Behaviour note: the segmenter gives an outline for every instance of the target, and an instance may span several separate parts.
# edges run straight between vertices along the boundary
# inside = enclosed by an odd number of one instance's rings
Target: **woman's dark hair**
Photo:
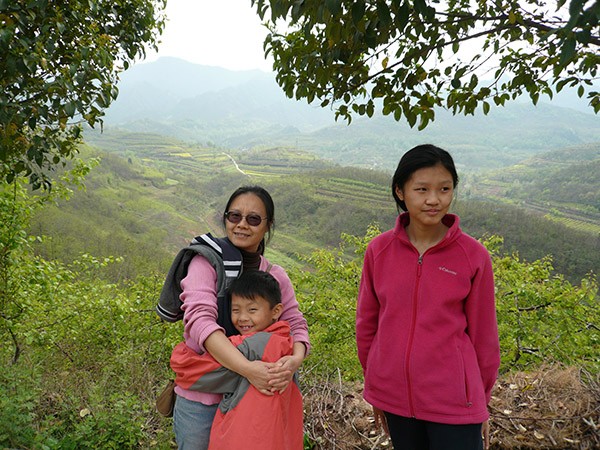
[[[400,200],[396,193],[396,186],[402,191],[406,183],[410,178],[414,172],[420,169],[434,166],[440,163],[450,173],[453,179],[453,185],[454,189],[458,185],[459,179],[452,156],[446,151],[440,148],[430,144],[423,144],[415,147],[406,152],[400,160],[392,180],[392,193],[397,205],[398,211],[402,210],[406,211],[407,209],[404,201]]]
[[[279,282],[269,273],[257,270],[249,270],[242,273],[239,278],[233,280],[229,288],[229,294],[234,294],[247,299],[254,299],[257,295],[267,300],[272,308],[281,302],[281,294]]]
[[[225,229],[226,223],[225,215],[229,210],[231,204],[239,195],[251,193],[255,195],[261,199],[265,207],[267,218],[267,231],[268,235],[266,243],[270,241],[274,227],[274,203],[270,194],[265,189],[260,186],[255,185],[253,186],[242,186],[235,190],[230,197],[226,205],[222,218],[222,224]],[[264,252],[265,242],[264,238],[259,247]]]

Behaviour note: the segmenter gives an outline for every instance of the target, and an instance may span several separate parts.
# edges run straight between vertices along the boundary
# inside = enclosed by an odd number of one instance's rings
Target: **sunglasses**
[[[246,214],[248,215],[243,215],[239,212],[235,211],[227,211],[224,216],[231,223],[236,224],[240,222],[244,217],[248,225],[253,226],[259,226],[263,220],[267,219],[267,217],[262,217],[258,214],[254,213]]]

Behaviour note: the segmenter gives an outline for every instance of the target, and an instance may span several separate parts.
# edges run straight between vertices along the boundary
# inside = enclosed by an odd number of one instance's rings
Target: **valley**
[[[339,246],[342,233],[363,236],[370,224],[376,224],[383,230],[392,228],[397,214],[389,186],[391,177],[389,172],[340,165],[320,158],[311,152],[285,147],[244,150],[229,149],[186,142],[164,136],[108,129],[103,133],[88,134],[82,152],[83,157],[99,156],[102,163],[92,171],[87,182],[87,192],[76,192],[72,199],[40,214],[32,225],[32,232],[39,230],[53,236],[52,245],[43,243],[37,247],[40,254],[67,261],[81,251],[101,255],[116,254],[130,260],[131,274],[150,270],[165,272],[173,254],[195,235],[207,232],[221,234],[219,213],[229,194],[240,184],[261,184],[271,192],[276,202],[276,224],[274,237],[268,249],[268,257],[288,267],[303,267],[300,255],[309,255],[318,248]],[[568,149],[501,169],[477,172],[460,172],[461,179],[453,211],[460,215],[462,229],[478,238],[491,234],[503,235],[505,253],[518,252],[521,257],[530,261],[552,255],[556,270],[575,283],[591,271],[598,273],[600,215],[594,202],[598,195],[598,180],[591,179],[590,195],[576,202],[575,196],[567,191],[559,196],[560,186],[553,190],[554,201],[546,196],[543,186],[557,176],[564,178],[560,185],[569,190],[573,186],[566,181],[571,169],[583,158],[591,159],[587,166],[598,160],[598,145],[589,145],[576,151]],[[84,237],[97,227],[96,239],[90,241]],[[71,245],[61,251],[57,243],[68,239]],[[563,154],[572,154],[570,161],[558,161]],[[576,169],[570,179],[582,181]]]

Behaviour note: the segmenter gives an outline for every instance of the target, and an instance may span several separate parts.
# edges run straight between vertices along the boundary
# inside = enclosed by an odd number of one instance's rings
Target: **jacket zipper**
[[[417,276],[415,284],[415,292],[413,300],[413,309],[411,326],[411,330],[409,338],[407,355],[405,365],[405,374],[407,382],[409,406],[411,417],[415,417],[411,383],[410,374],[410,360],[416,324],[417,308],[418,295],[421,273],[423,255],[419,255],[417,267]]]

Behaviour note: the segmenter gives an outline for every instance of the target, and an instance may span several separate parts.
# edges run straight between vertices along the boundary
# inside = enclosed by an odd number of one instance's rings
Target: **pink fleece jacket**
[[[398,216],[395,228],[376,237],[369,243],[365,256],[357,306],[356,335],[359,359],[365,376],[364,398],[375,407],[400,416],[447,424],[481,423],[489,418],[487,408],[500,363],[493,274],[490,255],[483,245],[460,230],[458,216],[447,214],[443,220],[449,229],[444,239],[421,256],[408,239],[405,228],[409,221],[408,213]]]
[[[182,293],[180,297],[182,301],[184,331],[183,336],[186,344],[195,351],[199,353],[205,353],[204,342],[207,337],[215,331],[223,329],[216,322],[217,316],[216,273],[214,269],[204,257],[198,255],[193,258],[189,265],[187,276],[181,281]],[[293,287],[287,274],[283,268],[277,265],[273,264],[269,272],[279,283],[282,296],[282,302],[284,309],[280,319],[289,323],[295,342],[305,343],[307,356],[310,348],[307,322],[299,310]],[[188,400],[201,402],[207,405],[218,404],[223,397],[219,394],[213,394],[183,389],[177,385],[175,392]],[[262,256],[259,269],[265,272],[270,262]]]

